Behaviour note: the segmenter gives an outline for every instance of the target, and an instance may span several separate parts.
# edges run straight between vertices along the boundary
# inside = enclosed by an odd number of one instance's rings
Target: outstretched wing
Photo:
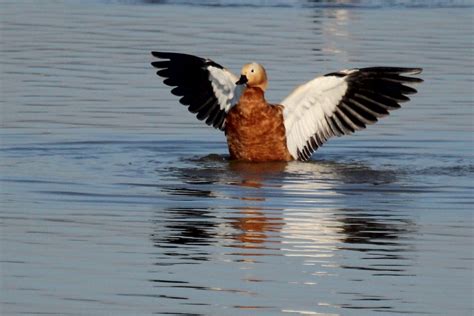
[[[228,70],[211,60],[185,54],[165,52],[152,52],[152,55],[162,60],[150,63],[158,70],[156,74],[166,79],[163,81],[166,85],[174,87],[171,91],[173,95],[180,96],[180,103],[187,106],[189,111],[196,114],[197,118],[216,128],[223,130],[225,125],[225,117],[230,108],[237,103],[241,92],[241,87],[236,85],[238,78]]]
[[[400,103],[410,101],[406,95],[413,94],[417,92],[414,88],[404,85],[422,82],[419,78],[405,76],[401,74],[413,75],[421,73],[422,68],[376,67],[344,70],[318,77],[298,87],[280,103],[284,106],[283,116],[286,130],[287,146],[290,153],[294,158],[305,161],[311,157],[312,153],[325,143],[332,136],[348,135],[378,121],[378,118],[388,115],[389,111],[400,108]]]

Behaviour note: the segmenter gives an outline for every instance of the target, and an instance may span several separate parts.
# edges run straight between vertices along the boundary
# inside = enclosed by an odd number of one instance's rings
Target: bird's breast
[[[229,111],[226,118],[226,135],[230,155],[232,159],[251,161],[289,161],[293,159],[288,151],[286,144],[286,138],[282,110],[282,106],[275,106],[267,104],[265,101],[250,99],[243,95],[238,104]]]

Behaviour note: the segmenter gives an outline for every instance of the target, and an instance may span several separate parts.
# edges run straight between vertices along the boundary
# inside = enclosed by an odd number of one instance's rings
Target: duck
[[[261,64],[254,62],[243,65],[239,76],[210,59],[182,53],[153,51],[152,55],[157,59],[150,64],[157,69],[157,75],[163,78],[163,83],[171,87],[171,93],[179,97],[179,102],[206,124],[224,132],[231,160],[254,162],[280,161],[287,162],[295,160],[308,161],[316,151],[331,138],[349,135],[377,122],[381,118],[389,115],[391,111],[401,108],[401,103],[411,100],[408,96],[418,92],[413,86],[424,81],[420,78],[413,76],[422,73],[422,67],[394,67],[382,66],[346,69],[321,75],[297,87],[278,104],[269,104],[265,98],[268,82],[266,70]]]

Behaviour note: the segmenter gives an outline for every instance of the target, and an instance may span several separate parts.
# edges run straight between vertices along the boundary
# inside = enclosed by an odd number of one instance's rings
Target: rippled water
[[[1,1],[0,6],[1,127],[0,132],[1,253],[1,314],[117,315],[166,314],[207,315],[301,314],[306,315],[361,315],[382,314],[469,315],[473,314],[473,7],[470,1],[281,1],[273,2],[205,1],[170,4],[166,1]],[[296,85],[317,75],[349,67],[380,65],[424,67],[423,82],[412,101],[378,124],[353,136],[331,140],[306,163],[247,164],[227,161],[224,135],[194,119],[153,73],[150,50],[180,51],[209,57],[237,72],[244,63],[255,60],[265,64],[270,77],[269,100],[277,103]]]

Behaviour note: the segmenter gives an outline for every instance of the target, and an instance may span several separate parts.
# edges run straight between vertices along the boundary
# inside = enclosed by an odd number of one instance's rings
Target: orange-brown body
[[[289,161],[293,160],[287,148],[284,122],[282,112],[283,108],[279,105],[271,105],[266,102],[264,98],[264,93],[259,87],[247,87],[236,105],[228,113],[226,119],[226,131],[227,141],[231,159],[251,161]]]

